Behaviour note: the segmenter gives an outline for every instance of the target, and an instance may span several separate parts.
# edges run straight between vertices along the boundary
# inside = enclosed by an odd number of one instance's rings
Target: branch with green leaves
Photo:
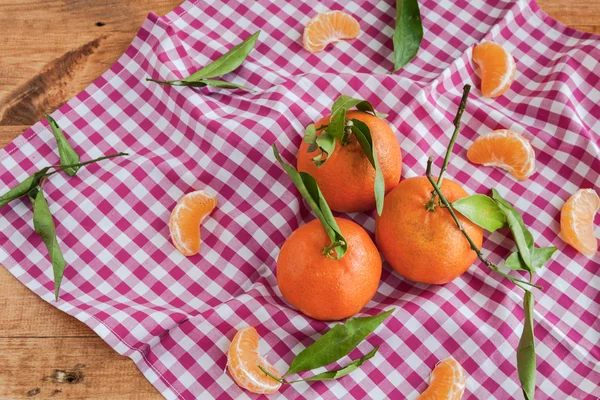
[[[312,159],[316,167],[321,167],[334,152],[338,140],[342,146],[347,146],[350,142],[353,134],[375,171],[374,193],[375,193],[377,212],[380,216],[383,208],[385,193],[385,184],[382,172],[379,165],[373,140],[369,127],[363,122],[355,118],[350,119],[346,117],[347,111],[352,108],[384,119],[388,115],[376,112],[370,102],[360,99],[356,99],[346,95],[341,95],[333,104],[328,125],[316,127],[312,123],[306,127],[303,141],[308,144],[308,154],[320,150],[319,154]]]
[[[70,176],[75,176],[79,169],[86,165],[111,158],[129,155],[125,153],[120,153],[104,156],[80,163],[80,156],[73,148],[66,138],[54,119],[50,116],[46,116],[56,140],[59,154],[60,164],[44,167],[21,182],[16,186],[0,196],[0,207],[5,205],[14,200],[27,196],[33,205],[33,223],[35,232],[41,237],[48,251],[53,270],[55,293],[55,299],[58,300],[60,287],[66,265],[63,255],[58,244],[54,221],[43,191],[44,186],[50,176],[63,171]]]
[[[535,246],[532,235],[525,225],[521,214],[507,201],[500,194],[497,190],[492,188],[492,197],[477,194],[460,199],[451,203],[445,197],[442,190],[443,178],[460,126],[460,117],[465,108],[469,89],[469,85],[465,85],[463,95],[457,116],[454,121],[455,129],[446,153],[444,162],[437,181],[433,177],[431,171],[434,158],[430,157],[427,162],[426,176],[433,188],[431,200],[424,205],[428,211],[435,211],[434,199],[438,196],[441,208],[445,208],[450,214],[459,229],[480,261],[493,271],[512,281],[515,285],[524,290],[524,327],[517,350],[517,366],[519,378],[525,399],[534,400],[536,374],[536,363],[533,313],[534,297],[531,288],[543,289],[532,283],[535,271],[543,266],[552,256],[557,248],[552,246],[541,248]],[[517,251],[509,256],[504,265],[513,270],[528,272],[529,280],[518,279],[500,270],[498,266],[486,259],[465,230],[455,211],[459,212],[473,223],[491,232],[504,227],[508,227],[516,243]]]
[[[323,372],[304,379],[286,380],[288,376],[326,366],[338,360],[352,352],[362,341],[379,327],[395,310],[391,309],[378,315],[348,319],[345,324],[337,324],[314,343],[300,352],[293,360],[287,372],[280,378],[271,374],[259,364],[258,366],[266,375],[283,384],[290,384],[300,382],[334,380],[347,375],[357,369],[377,353],[379,346],[374,347],[371,351],[363,356],[352,361],[341,368]]]
[[[215,79],[214,78],[223,76],[237,69],[243,62],[254,47],[257,39],[261,31],[259,30],[251,36],[214,61],[184,79],[163,81],[150,78],[146,78],[146,80],[164,85],[175,86],[201,87],[208,86],[218,88],[251,90],[251,89],[241,85],[221,80]]]
[[[330,245],[326,246],[323,250],[323,254],[332,259],[341,259],[345,254],[347,250],[347,243],[327,203],[320,190],[316,181],[310,174],[303,172],[299,172],[292,166],[284,162],[279,153],[275,144],[272,147],[275,157],[285,171],[291,179],[306,202],[315,214],[322,224],[327,234],[331,241]]]

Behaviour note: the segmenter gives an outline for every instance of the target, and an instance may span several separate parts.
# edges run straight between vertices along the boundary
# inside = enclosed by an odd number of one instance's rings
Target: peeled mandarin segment
[[[318,14],[309,21],[304,30],[303,39],[303,45],[306,50],[312,53],[321,52],[330,43],[336,42],[342,39],[355,39],[360,33],[360,27],[358,21],[353,17],[341,11],[332,11],[324,13]]]
[[[497,43],[489,42],[483,42],[473,48],[473,61],[478,65],[481,70],[481,88],[482,94],[486,97],[494,98],[503,94],[507,91],[514,79],[516,71],[516,65],[514,59],[510,53]]]
[[[592,255],[596,253],[598,246],[597,240],[594,235],[594,217],[600,207],[600,198],[596,192],[592,189],[579,189],[576,193],[571,196],[564,205],[561,211],[561,234],[564,240],[580,252],[588,255]]]
[[[462,367],[452,356],[439,362],[433,370],[431,374],[429,387],[418,397],[418,400],[460,400],[464,393],[466,386],[466,376]]]
[[[281,378],[279,372],[258,353],[259,341],[259,337],[255,328],[251,327],[247,327],[238,331],[232,341],[227,354],[228,360],[228,369],[230,374],[236,383],[241,387],[254,393],[261,394],[268,394],[276,392],[282,384],[268,376],[258,368],[258,364],[275,377]]]
[[[467,157],[471,163],[487,166],[499,167],[507,171],[519,180],[525,180],[535,173],[536,168],[535,161],[535,153],[529,141],[519,134],[508,130],[497,130],[478,137],[469,148],[467,152]]]
[[[204,219],[210,214],[217,204],[216,193],[208,188],[206,189],[189,193],[183,196],[172,211],[169,223],[170,234],[174,245],[183,255],[188,256],[194,255],[199,252],[201,244],[200,226]]]

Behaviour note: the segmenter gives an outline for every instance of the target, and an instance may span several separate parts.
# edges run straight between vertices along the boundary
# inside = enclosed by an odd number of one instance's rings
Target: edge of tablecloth
[[[36,289],[30,288],[20,276],[25,276],[26,272],[6,250],[0,246],[0,263],[20,282],[35,294],[51,305],[72,316],[86,325],[104,341],[119,354],[123,355],[129,351],[127,357],[131,359],[142,374],[159,393],[168,400],[182,398],[181,393],[171,385],[146,357],[147,350],[152,346],[148,343],[140,348],[135,348],[101,320],[83,310],[78,310],[64,302],[54,302],[54,293],[41,286]],[[187,14],[191,8],[204,0],[186,0],[162,17],[150,11],[127,48],[117,61],[79,93],[57,109],[65,117],[74,112],[71,103],[78,102],[85,103],[90,96],[87,91],[99,91],[113,78],[126,68],[118,69],[139,54],[141,45],[145,43],[151,45],[158,39],[158,35],[152,35],[154,28],[162,30]],[[541,22],[568,35],[584,39],[600,40],[600,34],[582,31],[566,25],[547,14],[539,5],[536,0],[516,0],[521,1],[539,18]],[[4,157],[0,157],[0,161],[16,150],[32,136],[47,128],[42,122],[38,121],[8,144],[4,149]]]

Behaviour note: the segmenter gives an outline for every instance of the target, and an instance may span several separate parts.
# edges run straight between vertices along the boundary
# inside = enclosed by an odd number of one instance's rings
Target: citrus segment
[[[593,255],[597,250],[598,246],[597,240],[594,235],[594,217],[600,207],[600,198],[596,192],[592,189],[580,189],[569,198],[562,208],[561,213],[561,234],[565,242],[569,244],[582,253],[589,255]]]
[[[169,225],[170,234],[174,245],[183,255],[189,256],[199,253],[201,242],[200,225],[206,217],[210,214],[217,204],[216,193],[207,187],[207,189],[195,191],[184,195],[178,202],[171,214]]]
[[[281,377],[277,369],[265,360],[258,352],[259,344],[259,337],[255,327],[247,327],[238,331],[234,337],[230,345],[227,356],[227,364],[230,375],[239,386],[254,393],[261,394],[268,394],[276,392],[282,384],[268,376],[258,368],[258,364],[271,374],[279,378]]]
[[[511,54],[500,45],[492,42],[482,42],[474,47],[473,52],[473,60],[480,68],[482,94],[486,97],[494,98],[499,96],[507,91],[514,79],[516,71],[516,65],[514,59]]]
[[[467,158],[473,163],[502,168],[521,181],[527,179],[536,171],[535,158],[535,153],[529,141],[519,134],[508,130],[497,130],[478,137],[469,148],[467,152]]]
[[[429,387],[418,397],[418,400],[460,400],[464,393],[466,386],[466,377],[462,367],[452,356],[437,363],[431,374]]]
[[[304,30],[303,39],[303,46],[308,52],[315,53],[324,50],[327,45],[338,41],[341,39],[355,39],[360,33],[360,27],[358,21],[353,17],[348,14],[341,11],[330,11],[324,13],[318,14],[309,21]]]

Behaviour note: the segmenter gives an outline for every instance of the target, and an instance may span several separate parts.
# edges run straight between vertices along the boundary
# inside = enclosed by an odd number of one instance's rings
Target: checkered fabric
[[[588,258],[559,239],[559,211],[565,200],[580,187],[600,190],[600,36],[576,31],[549,18],[533,1],[469,0],[420,0],[425,34],[418,56],[398,74],[391,74],[394,1],[359,0],[347,1],[198,0],[187,2],[163,18],[150,14],[128,50],[106,73],[52,115],[85,159],[124,150],[132,155],[84,167],[75,178],[55,174],[45,187],[67,264],[60,302],[53,302],[52,271],[43,242],[32,230],[32,208],[27,200],[17,200],[0,209],[0,262],[34,293],[87,324],[118,352],[132,358],[146,377],[167,399],[256,398],[238,387],[226,372],[226,350],[236,330],[248,324],[256,326],[269,359],[283,372],[296,354],[332,325],[305,317],[284,301],[276,283],[275,266],[280,246],[295,228],[314,218],[269,149],[276,142],[285,159],[293,163],[305,125],[322,117],[341,93],[370,100],[378,111],[385,112],[402,146],[404,178],[424,174],[427,156],[434,155],[438,169],[452,130],[452,122],[464,83],[475,83],[447,175],[474,193],[488,194],[493,186],[520,210],[538,246],[556,245],[559,251],[538,274],[535,311],[539,399],[595,399],[600,397],[600,255]],[[427,385],[429,373],[437,361],[452,354],[468,373],[466,399],[509,399],[522,397],[516,370],[516,349],[523,323],[522,291],[476,262],[464,275],[444,286],[417,285],[384,268],[379,290],[363,312],[370,315],[395,306],[397,312],[349,356],[355,358],[381,343],[379,355],[340,381],[293,384],[283,388],[271,398],[415,398]],[[501,127],[520,132],[531,141],[536,153],[537,173],[525,181],[517,181],[501,170],[467,163],[466,149],[478,135]],[[200,254],[186,259],[171,245],[167,223],[171,210],[182,194],[208,186],[218,191],[219,206],[202,226],[203,244]],[[262,32],[255,48],[240,69],[224,78],[257,89],[253,93],[205,88],[168,87],[146,82],[144,78],[178,79],[206,64],[260,28]],[[56,145],[48,125],[40,121],[0,152],[0,179],[5,190],[43,166],[58,163]],[[471,58],[473,45],[483,40],[497,41],[514,55],[518,72],[509,92],[495,100],[482,98]],[[303,27],[316,13],[339,8],[357,17],[363,31],[357,40],[341,42],[320,54],[309,54],[300,46]],[[485,235],[483,253],[498,264],[516,249],[507,229]],[[346,215],[373,233],[374,213]]]

